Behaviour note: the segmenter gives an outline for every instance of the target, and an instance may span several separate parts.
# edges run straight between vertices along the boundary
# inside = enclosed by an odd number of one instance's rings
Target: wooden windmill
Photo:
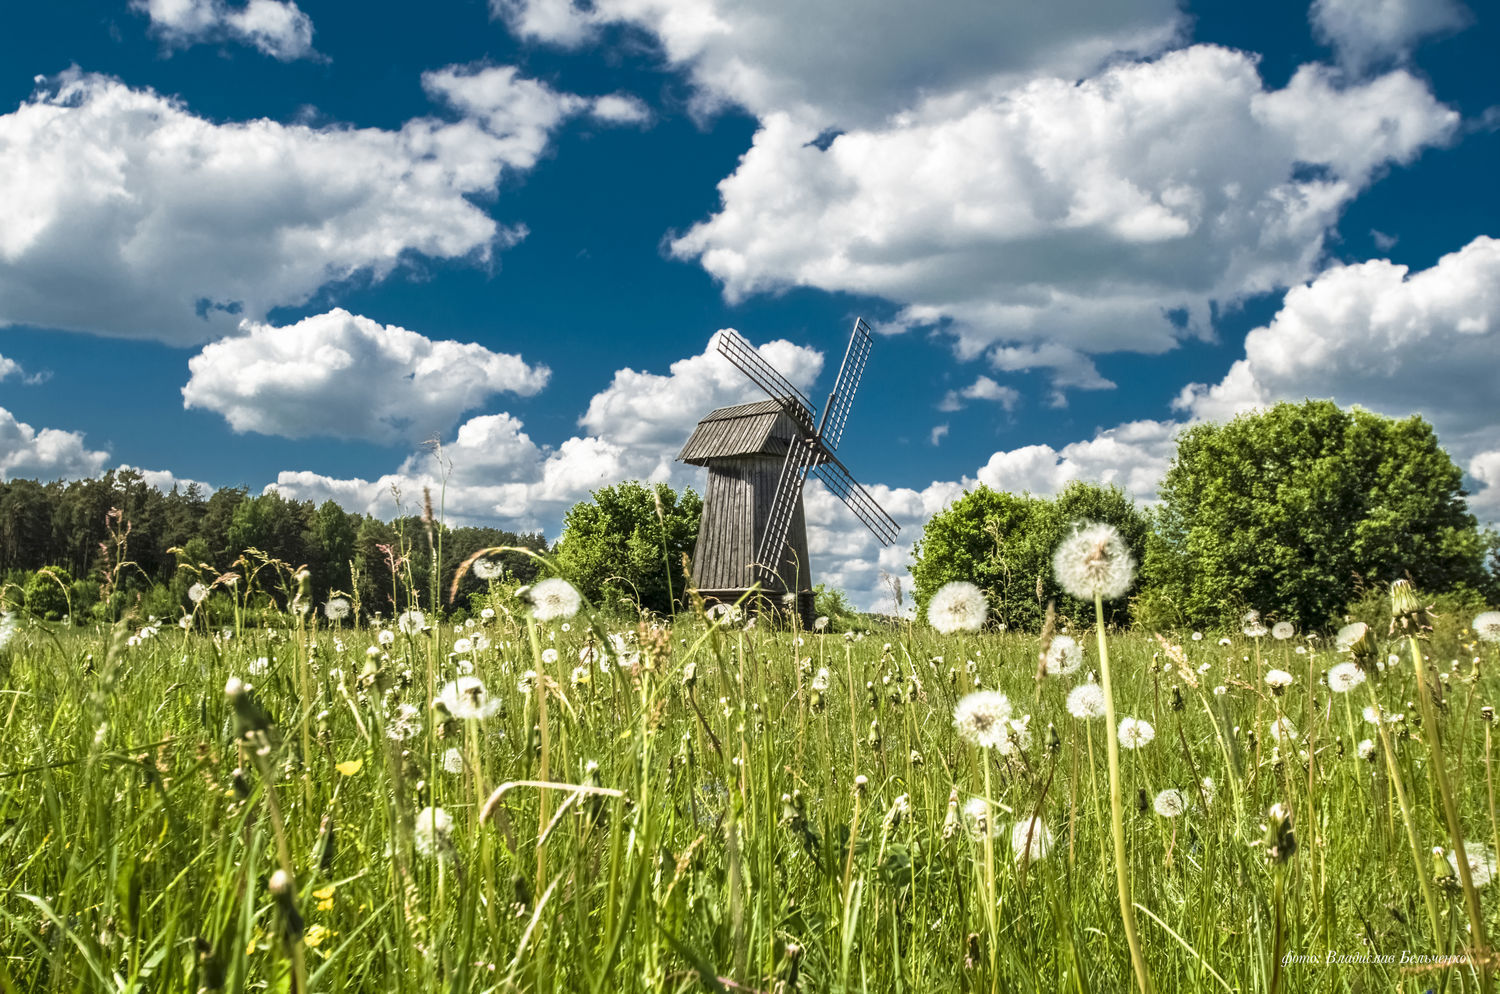
[[[871,345],[870,330],[862,319],[856,321],[839,374],[820,419],[815,422],[809,400],[734,331],[724,331],[717,349],[769,395],[768,400],[717,409],[702,419],[677,458],[709,470],[692,572],[693,585],[708,602],[734,603],[755,589],[777,598],[794,593],[799,614],[806,622],[813,614],[813,597],[802,492],[807,474],[811,471],[867,525],[882,545],[891,545],[900,528],[855,480],[835,455]]]

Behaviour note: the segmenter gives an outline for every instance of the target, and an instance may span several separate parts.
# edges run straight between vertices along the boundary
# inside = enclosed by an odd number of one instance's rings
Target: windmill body
[[[813,614],[813,596],[802,492],[807,473],[813,472],[874,532],[883,545],[893,541],[898,527],[834,456],[870,346],[869,327],[857,320],[839,377],[820,420],[816,424],[806,398],[735,332],[721,332],[718,350],[768,393],[767,400],[717,409],[702,419],[677,458],[709,469],[692,572],[693,585],[707,602],[734,603],[749,595],[757,602],[762,594],[778,605],[792,606],[786,595],[794,595],[795,608],[806,623]]]

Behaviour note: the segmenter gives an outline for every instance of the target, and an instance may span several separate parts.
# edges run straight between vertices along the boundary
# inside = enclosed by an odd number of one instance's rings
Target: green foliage
[[[1052,562],[1056,547],[1076,521],[1100,521],[1115,525],[1139,563],[1144,554],[1149,526],[1147,519],[1121,489],[1074,481],[1053,499],[997,491],[981,484],[930,519],[913,551],[914,563],[911,571],[921,612],[938,588],[951,581],[962,580],[977,584],[989,595],[992,620],[1013,629],[1039,630],[1048,600],[1056,600],[1058,610],[1068,616],[1091,619],[1093,608],[1063,593],[1054,580]],[[1129,613],[1124,603],[1107,606],[1112,622],[1125,623]]]
[[[1199,424],[1180,435],[1177,455],[1160,489],[1159,542],[1152,545],[1147,575],[1177,607],[1186,623],[1198,626],[1226,625],[1248,607],[1308,627],[1326,626],[1363,586],[1377,587],[1407,576],[1421,589],[1434,592],[1467,588],[1484,593],[1494,580],[1484,571],[1485,538],[1464,505],[1460,470],[1438,445],[1431,426],[1417,416],[1397,421],[1358,409],[1345,411],[1328,401],[1308,401],[1241,416],[1226,424]]]
[[[25,585],[25,605],[29,613],[35,617],[50,621],[57,621],[70,614],[69,595],[73,581],[65,569],[58,567],[45,567],[33,573]]]
[[[850,602],[843,591],[820,583],[814,586],[814,613],[816,617],[825,617],[829,619],[828,631],[842,631],[854,627],[862,616]]]
[[[686,581],[683,574],[683,557],[692,555],[702,510],[702,500],[690,487],[679,494],[663,482],[649,487],[632,480],[593,492],[593,500],[577,503],[567,513],[556,554],[557,571],[576,585],[588,598],[600,604],[625,602],[666,615],[682,605]]]

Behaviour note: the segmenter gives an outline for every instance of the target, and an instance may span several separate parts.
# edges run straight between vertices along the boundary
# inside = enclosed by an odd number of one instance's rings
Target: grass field
[[[497,592],[491,618],[459,626],[342,628],[317,615],[284,630],[187,631],[172,625],[60,630],[24,623],[0,652],[0,950],[0,988],[10,991],[472,991],[1126,991],[1133,986],[1112,847],[1106,721],[1070,714],[1069,694],[1101,668],[1094,631],[1073,630],[1084,657],[1075,673],[1038,677],[1038,639],[1003,633],[940,636],[923,626],[862,635],[767,630],[685,617],[669,629],[577,616],[538,623]],[[1408,641],[1380,637],[1365,681],[1335,693],[1324,674],[1350,656],[1324,640],[1172,635],[1173,649],[1144,632],[1107,635],[1117,716],[1147,721],[1119,756],[1126,875],[1146,966],[1157,991],[1480,991],[1471,908],[1444,852],[1452,849]],[[1421,646],[1484,932],[1496,935],[1494,761],[1497,645],[1476,640],[1465,618],[1441,618]],[[955,708],[976,687],[1007,694],[1009,719],[994,698],[970,698],[966,728],[955,727]],[[1384,739],[1365,711],[1378,705],[1387,714]],[[1451,967],[1409,960],[1447,953],[1460,957]],[[231,677],[254,687],[228,699]],[[1329,955],[1387,962],[1324,962]]]

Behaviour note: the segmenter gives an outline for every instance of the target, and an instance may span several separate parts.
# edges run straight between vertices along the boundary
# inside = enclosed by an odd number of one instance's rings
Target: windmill
[[[837,379],[820,418],[815,422],[809,400],[735,332],[727,330],[720,335],[717,350],[767,393],[770,399],[714,410],[699,422],[677,459],[709,470],[692,572],[693,587],[709,602],[733,603],[756,588],[772,596],[795,594],[796,608],[805,621],[812,617],[813,599],[802,492],[808,472],[816,474],[887,547],[900,529],[835,456],[872,343],[870,330],[862,318],[856,321]]]

